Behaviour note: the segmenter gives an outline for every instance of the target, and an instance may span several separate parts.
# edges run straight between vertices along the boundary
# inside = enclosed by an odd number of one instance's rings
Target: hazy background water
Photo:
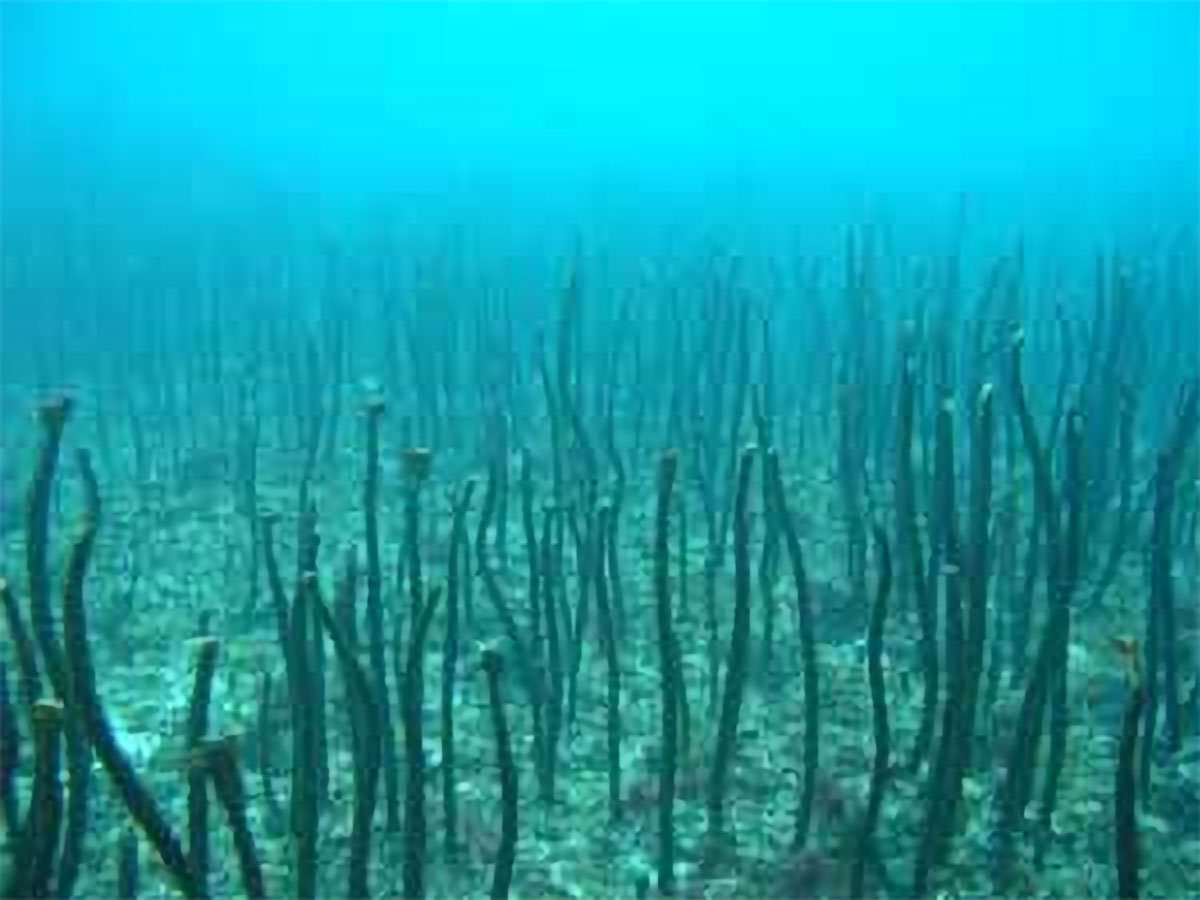
[[[969,207],[997,228],[1097,230],[1102,236],[1194,219],[1197,198],[1198,4],[1117,2],[877,3],[94,3],[5,3],[3,10],[3,178],[6,230],[18,230],[23,218],[94,198],[106,214],[123,217],[126,205],[166,218],[242,209],[259,190],[307,203],[377,202],[383,193],[416,191],[426,213],[476,204],[497,219],[568,225],[605,212],[650,223],[692,216],[741,225],[806,223],[880,211],[933,226],[946,220],[964,193]]]

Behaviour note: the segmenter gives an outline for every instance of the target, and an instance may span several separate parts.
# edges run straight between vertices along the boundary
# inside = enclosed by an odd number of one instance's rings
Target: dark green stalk
[[[139,849],[137,833],[132,829],[128,829],[123,832],[118,845],[117,894],[118,900],[136,900],[139,889]]]
[[[690,707],[686,682],[684,675],[678,633],[672,630],[671,639],[673,646],[671,661],[675,671],[674,687],[678,702],[679,741],[678,754],[683,760],[689,760],[691,756],[691,747],[690,740],[691,730]],[[678,561],[677,570],[679,601],[679,617],[682,625],[687,623],[688,591],[688,572],[687,565],[688,547],[687,540],[686,491],[681,490],[678,498],[679,524],[677,544]]]
[[[1029,528],[1025,562],[1025,573],[1017,603],[1013,613],[1012,644],[1013,660],[1010,683],[1013,688],[1019,688],[1026,675],[1035,587],[1040,573],[1039,568],[1042,556],[1041,546],[1045,524],[1042,509],[1036,498]]]
[[[357,560],[355,547],[349,544],[344,551],[343,574],[336,584],[331,614],[345,638],[353,656],[358,652],[357,595]],[[363,730],[358,721],[360,712],[354,700],[353,688],[348,684],[348,677],[344,665],[339,661],[344,702],[342,711],[349,729],[351,754],[355,764],[355,778],[359,777],[359,771],[364,749],[360,744]],[[319,634],[325,630],[319,611],[314,604],[314,627]]]
[[[305,342],[305,356],[307,367],[305,388],[308,396],[302,401],[307,408],[304,425],[308,432],[302,436],[304,453],[303,474],[304,480],[309,480],[314,472],[323,424],[324,410],[321,397],[321,382],[323,374],[318,349],[314,335],[309,333]]]
[[[508,572],[508,548],[507,535],[508,531],[509,469],[508,461],[509,453],[509,416],[497,414],[495,432],[498,437],[494,452],[494,460],[497,478],[495,507],[494,550],[502,571]]]
[[[235,743],[230,739],[204,742],[198,749],[202,756],[192,768],[205,772],[211,778],[214,790],[225,811],[232,835],[245,893],[250,900],[261,900],[266,896],[262,868],[255,842],[249,826],[245,791]]]
[[[291,648],[296,682],[292,713],[293,729],[293,799],[292,832],[295,838],[296,866],[296,896],[301,900],[313,900],[316,894],[318,856],[317,851],[318,803],[316,777],[316,721],[313,708],[309,624],[312,619],[310,604],[317,575],[311,571],[305,573],[297,587],[291,618]]]
[[[797,809],[793,848],[800,851],[806,844],[811,821],[819,761],[820,734],[819,729],[819,679],[816,649],[815,623],[800,543],[787,503],[777,453],[773,449],[766,458],[771,491],[778,521],[789,557],[796,594],[803,669],[805,706],[804,771],[801,797]]]
[[[314,720],[314,751],[316,763],[316,789],[318,808],[322,808],[329,802],[329,759],[326,690],[326,653],[319,620],[315,608],[310,605],[311,656],[310,665],[311,701]],[[316,581],[312,590],[316,591]],[[313,563],[315,568],[315,553]]]
[[[253,624],[257,611],[259,581],[260,535],[257,510],[258,505],[256,481],[257,477],[257,450],[261,426],[259,418],[256,412],[253,416],[240,415],[237,431],[236,452],[236,478],[238,485],[236,500],[236,511],[245,518],[248,529],[250,555],[248,577],[248,591],[242,617],[247,626]]]
[[[298,752],[296,743],[299,739],[299,724],[296,717],[301,702],[298,693],[300,689],[294,656],[292,626],[287,599],[274,546],[274,527],[282,518],[277,512],[268,512],[261,516],[264,559],[270,595],[275,613],[277,636],[284,661],[285,685],[292,731],[293,753]],[[291,787],[288,812],[289,827],[293,827],[298,813],[301,792],[297,788],[298,770],[293,766],[290,777]],[[268,752],[263,758],[270,757]]]
[[[207,773],[200,766],[191,766],[188,771],[188,858],[194,877],[207,893],[209,864]],[[186,743],[189,752],[197,751],[207,735],[212,686],[220,643],[215,637],[204,637],[198,643],[196,664],[187,720]]]
[[[734,618],[715,753],[709,783],[707,802],[709,820],[710,852],[714,851],[724,828],[724,795],[730,767],[733,760],[741,705],[748,665],[750,600],[749,521],[749,484],[756,448],[750,447],[742,451],[739,462],[734,518],[735,597]]]
[[[1073,379],[1073,353],[1069,322],[1064,316],[1061,304],[1056,304],[1055,314],[1059,324],[1060,340],[1058,351],[1060,363],[1058,383],[1054,406],[1052,410],[1046,443],[1048,450],[1052,451],[1057,445],[1058,430],[1064,414],[1067,390]]]
[[[1163,695],[1165,742],[1169,751],[1175,753],[1181,749],[1183,736],[1180,724],[1180,706],[1178,692],[1178,655],[1172,562],[1174,543],[1172,535],[1176,488],[1179,472],[1200,420],[1200,384],[1193,382],[1181,390],[1174,428],[1167,444],[1159,456],[1155,479],[1155,495],[1151,553],[1151,605],[1155,607],[1159,632],[1159,654],[1163,669]],[[1143,739],[1143,760],[1153,752],[1157,682],[1148,680],[1147,715]],[[1148,792],[1146,780],[1142,789]]]
[[[1136,410],[1136,395],[1130,387],[1123,385],[1120,394],[1120,411],[1118,449],[1119,487],[1119,504],[1116,522],[1113,527],[1111,544],[1101,576],[1094,586],[1091,599],[1091,606],[1099,607],[1107,590],[1117,575],[1128,538],[1134,530],[1131,521],[1134,515],[1132,507],[1133,457],[1133,435]]]
[[[61,896],[70,897],[79,871],[87,829],[91,755],[77,715],[50,604],[51,585],[47,565],[49,538],[50,502],[65,423],[74,404],[69,398],[61,397],[42,406],[38,412],[42,433],[27,508],[26,565],[30,596],[30,619],[35,639],[42,654],[44,665],[55,694],[65,704],[66,714],[63,722],[70,787],[65,832],[56,888]]]
[[[551,449],[554,505],[561,508],[562,502],[561,423],[547,364],[543,335],[539,332],[537,339],[537,361],[549,425]]]
[[[575,723],[578,693],[578,678],[581,669],[589,619],[591,594],[596,576],[596,570],[603,561],[596,552],[597,542],[595,523],[594,491],[589,489],[583,500],[582,528],[577,520],[574,509],[570,511],[569,520],[576,549],[579,595],[574,617],[574,632],[571,647],[570,667],[568,677],[567,722],[570,727]]]
[[[328,324],[329,341],[327,346],[331,371],[328,377],[330,401],[330,407],[326,433],[324,460],[326,469],[332,468],[335,458],[335,451],[339,444],[339,427],[342,404],[342,393],[341,386],[344,381],[345,367],[344,337],[346,328],[343,310],[331,310],[331,320]]]
[[[21,826],[16,777],[21,761],[21,738],[17,722],[17,717],[10,693],[7,665],[0,659],[0,809],[8,834],[18,834]]]
[[[608,778],[610,818],[614,821],[621,820],[621,760],[620,671],[614,615],[609,602],[608,583],[605,566],[607,537],[609,530],[609,517],[612,513],[611,507],[601,506],[598,511],[597,532],[597,552],[596,581],[595,586],[601,636],[606,658],[606,670]]]
[[[596,480],[597,466],[595,454],[584,428],[575,394],[579,389],[578,379],[572,384],[571,363],[573,356],[578,364],[581,360],[577,346],[579,331],[580,266],[577,259],[571,266],[566,287],[563,294],[558,333],[558,401],[575,443],[575,448],[587,482],[594,484]]]
[[[358,568],[356,549],[353,545],[347,545],[344,553],[343,578],[339,581],[333,607],[331,611],[343,632],[350,648],[356,655],[359,647],[357,604]]]
[[[871,695],[873,729],[875,750],[867,808],[858,837],[857,849],[851,872],[849,897],[862,897],[866,862],[873,839],[890,770],[890,734],[887,710],[882,656],[883,648],[883,633],[888,612],[888,599],[892,576],[891,558],[885,534],[881,528],[875,527],[874,535],[880,558],[880,575],[867,633],[868,676]]]
[[[409,448],[404,455],[404,466],[406,477],[405,510],[405,549],[411,611],[414,624],[419,620],[424,599],[424,591],[420,553],[420,489],[429,476],[432,463],[432,452],[424,448]]]
[[[265,671],[262,676],[256,723],[257,754],[259,767],[261,792],[266,810],[266,820],[271,831],[278,832],[282,829],[283,815],[275,789],[272,776],[274,771],[273,752],[275,741],[270,714],[272,703],[272,679],[269,671]]]
[[[66,709],[64,733],[68,764],[68,791],[65,824],[55,894],[64,898],[72,896],[84,854],[84,842],[89,830],[89,804],[92,762],[92,755],[81,720],[77,714],[78,705],[74,697],[74,686],[68,670],[66,681],[67,694],[63,699]]]
[[[520,473],[520,485],[522,521],[526,549],[528,588],[531,667],[542,691],[544,691],[540,592],[541,580],[539,576],[538,549],[533,511],[533,486],[530,456],[528,451],[523,451]],[[543,742],[535,741],[534,754],[540,794],[543,802],[549,802],[551,790],[546,757],[548,751]],[[532,711],[534,718],[533,727],[535,736],[544,735],[544,729],[541,721],[542,709],[536,704]]]
[[[569,508],[556,505],[554,517],[554,543],[552,559],[553,563],[551,581],[557,589],[555,598],[560,626],[560,643],[563,649],[564,678],[568,677],[573,629],[573,617],[574,611],[571,604],[565,574],[565,558],[569,516],[573,514]],[[566,692],[564,688],[564,717]]]
[[[30,618],[33,632],[45,664],[46,671],[56,696],[65,699],[67,690],[64,662],[57,638],[50,598],[51,589],[47,563],[49,536],[50,501],[64,428],[73,403],[69,398],[63,397],[43,405],[38,412],[42,433],[36,460],[34,476],[28,498],[26,529],[26,566],[29,590]]]
[[[863,443],[865,435],[862,428],[865,400],[862,384],[847,381],[840,385],[837,394],[837,404],[839,431],[838,456],[838,476],[843,517],[847,534],[847,572],[855,602],[863,607],[867,605],[865,570],[866,537],[861,506]]]
[[[29,866],[26,881],[20,882],[20,864],[14,867],[18,874],[18,888],[11,896],[29,896],[36,900],[53,896],[50,881],[61,828],[63,808],[63,788],[60,775],[61,763],[61,738],[64,715],[62,703],[52,700],[38,701],[33,710],[35,757],[35,768],[28,820],[19,858]]]
[[[719,700],[719,641],[716,590],[717,575],[724,555],[723,534],[718,534],[715,516],[709,515],[708,544],[706,549],[703,566],[708,695],[710,713],[716,711]]]
[[[773,501],[774,494],[768,457],[773,448],[771,420],[762,408],[764,402],[757,387],[752,394],[753,413],[762,460],[761,485],[764,528],[764,539],[757,573],[759,593],[763,608],[762,659],[762,674],[768,689],[776,689],[778,685],[773,667],[775,604],[772,587],[774,583],[779,541],[778,509]]]
[[[503,669],[503,657],[492,648],[486,648],[482,655],[482,664],[487,680],[490,711],[496,741],[498,766],[500,770],[501,798],[501,833],[490,896],[492,900],[507,900],[514,866],[518,833],[518,787],[516,767],[513,759],[507,722],[504,711],[500,680]]]
[[[555,778],[557,767],[557,749],[561,733],[564,695],[564,674],[560,632],[554,588],[555,583],[552,526],[558,512],[556,508],[548,506],[544,509],[540,550],[542,575],[542,593],[547,636],[549,679],[549,706],[546,716],[546,733],[544,753],[546,790],[546,802],[553,802],[555,791]]]
[[[287,600],[274,547],[274,527],[282,518],[277,512],[267,512],[260,517],[265,563],[269,589],[275,614],[277,636],[285,664],[285,672],[287,691],[290,699],[294,691],[292,668],[290,628]]]
[[[912,897],[926,896],[930,869],[943,859],[946,845],[952,833],[958,782],[961,775],[958,756],[961,745],[964,675],[963,633],[959,573],[959,543],[954,485],[955,477],[953,441],[954,414],[952,401],[946,399],[940,406],[936,422],[935,465],[936,501],[945,550],[944,570],[946,603],[944,642],[946,660],[947,688],[936,758],[928,773],[926,821],[915,862]]]
[[[1121,900],[1136,900],[1139,896],[1140,853],[1137,823],[1137,780],[1135,776],[1135,761],[1139,725],[1146,702],[1146,692],[1139,676],[1135,671],[1124,708],[1118,753],[1115,787],[1115,833],[1118,888],[1117,895]]]
[[[997,844],[993,857],[996,873],[996,890],[1003,893],[1010,889],[1009,880],[1016,853],[1015,844],[1029,796],[1040,742],[1044,709],[1059,662],[1065,660],[1065,643],[1069,622],[1069,585],[1062,575],[1058,511],[1047,461],[1043,453],[1025,396],[1020,364],[1023,336],[1019,331],[1012,342],[1010,372],[1013,398],[1024,441],[1034,473],[1035,498],[1046,532],[1047,583],[1050,611],[1040,639],[1033,672],[1025,689],[1010,749],[1005,776],[997,795],[999,819],[995,834]]]
[[[1106,279],[1103,257],[1097,258],[1096,276],[1098,315],[1093,325],[1094,343],[1092,349],[1093,361],[1084,386],[1089,416],[1087,442],[1094,472],[1093,484],[1089,485],[1088,512],[1089,521],[1097,521],[1111,489],[1109,469],[1116,405],[1112,402],[1120,373],[1129,371],[1135,365],[1128,351],[1133,349],[1136,341],[1130,339],[1136,332],[1134,292],[1129,275],[1123,271],[1120,259],[1114,255],[1111,270]],[[1109,300],[1107,316],[1103,315],[1103,305],[1106,292]]]
[[[662,751],[661,756],[658,819],[659,832],[658,889],[662,897],[673,897],[675,892],[674,871],[675,837],[673,812],[678,760],[678,668],[675,658],[677,647],[673,631],[669,581],[669,521],[671,496],[677,469],[677,455],[673,450],[662,453],[658,469],[654,577],[662,701],[660,706]]]
[[[403,615],[398,612],[392,616],[392,645],[392,679],[396,692],[395,707],[398,711],[402,728],[406,698],[404,677],[406,656],[403,635]],[[396,596],[402,596],[405,583],[405,544],[401,540],[397,554],[396,579]],[[415,616],[411,624],[415,627],[417,619]],[[419,613],[420,603],[417,607]]]
[[[425,890],[424,876],[426,843],[425,784],[426,762],[423,745],[423,677],[424,645],[441,590],[434,588],[422,604],[420,619],[415,623],[408,654],[405,675],[405,701],[403,710],[407,767],[404,834],[403,895],[406,900],[422,900]]]
[[[985,384],[980,391],[972,436],[972,466],[969,505],[969,531],[966,566],[968,603],[966,637],[966,654],[963,689],[962,742],[959,751],[961,775],[970,770],[975,738],[975,720],[987,637],[988,589],[990,571],[989,536],[992,495],[992,452],[994,432],[993,393],[991,384]]]
[[[0,578],[0,600],[3,606],[7,628],[15,650],[22,700],[26,710],[31,710],[41,693],[41,681],[37,663],[36,648],[21,617],[19,607],[7,578]]]
[[[64,657],[70,667],[73,695],[89,740],[134,819],[144,832],[184,897],[199,900],[206,895],[192,872],[182,845],[118,744],[96,691],[94,670],[87,637],[86,613],[83,600],[83,587],[100,515],[99,495],[86,453],[80,452],[80,460],[85,490],[86,506],[83,531],[71,551],[63,603]]]
[[[384,411],[382,398],[374,398],[366,405],[367,423],[367,465],[364,486],[364,521],[366,542],[367,628],[373,689],[382,727],[383,770],[385,794],[386,825],[388,832],[400,828],[399,807],[399,775],[395,739],[392,729],[387,687],[384,630],[377,511],[379,484],[379,421]]]
[[[677,503],[679,518],[679,525],[677,539],[677,573],[679,597],[678,609],[681,621],[687,623],[689,606],[688,599],[688,538],[686,490],[681,490]]]
[[[913,478],[912,464],[915,388],[915,366],[909,346],[909,339],[905,335],[900,363],[900,387],[897,423],[896,464],[897,546],[907,579],[913,590],[921,633],[920,649],[923,675],[923,697],[919,733],[914,747],[911,768],[916,771],[929,751],[934,734],[939,686],[939,657],[936,638],[938,613],[936,599],[930,597],[924,567],[924,560],[916,514],[916,495]]]
[[[531,703],[540,706],[542,702],[540,686],[529,660],[529,651],[490,563],[486,543],[487,528],[495,511],[496,481],[494,465],[490,470],[480,523],[476,535],[476,560],[483,583],[490,602],[500,620],[507,639],[511,644],[517,660],[517,669],[519,677]],[[540,738],[535,736],[535,747],[540,747]]]
[[[996,547],[995,580],[991,617],[993,631],[983,694],[982,709],[993,710],[999,694],[1002,672],[1006,665],[1011,666],[1013,654],[1011,635],[1013,629],[1012,614],[1018,594],[1016,584],[1019,506],[1017,489],[1010,479],[1001,496],[994,527]],[[995,736],[986,727],[976,733],[984,745],[991,747]]]
[[[474,632],[475,626],[474,599],[475,569],[472,564],[472,547],[471,540],[466,540],[465,533],[461,546],[462,561],[461,566],[462,575],[463,623],[466,637],[463,639],[469,639]]]
[[[606,432],[606,452],[614,473],[614,482],[612,494],[612,513],[609,519],[609,533],[607,537],[607,558],[609,582],[612,604],[617,625],[617,632],[623,639],[627,631],[627,617],[623,582],[620,570],[620,521],[626,486],[626,472],[616,445],[614,431],[614,417],[610,407]]]
[[[422,486],[430,476],[433,459],[430,449],[409,447],[402,456],[405,475],[405,535],[403,553],[406,565],[411,618],[414,631],[424,618],[425,595],[420,552],[420,497]],[[424,822],[424,767],[423,744],[419,739],[416,746],[420,760],[414,760],[411,739],[408,733],[410,694],[409,677],[415,677],[418,683],[414,686],[419,711],[423,705],[423,639],[419,644],[414,633],[408,656],[408,669],[401,675],[403,653],[398,616],[394,633],[395,649],[394,664],[402,719],[405,724],[405,740],[407,749],[406,806],[413,804],[413,775],[419,776],[420,796],[420,823],[420,842],[421,868],[423,872],[425,831]],[[406,847],[413,838],[409,825],[410,813],[406,818],[404,827]],[[419,738],[422,732],[422,719],[419,713],[415,727]],[[403,582],[403,574],[398,574],[398,588]],[[414,662],[416,666],[415,676],[411,673]],[[419,654],[414,661],[412,652]]]
[[[1052,817],[1057,803],[1057,789],[1065,761],[1069,712],[1067,708],[1067,659],[1070,621],[1069,612],[1063,612],[1060,617],[1055,654],[1053,680],[1051,688],[1050,742],[1042,798],[1040,839],[1035,848],[1035,864],[1041,866],[1045,845],[1051,834]],[[1060,605],[1068,606],[1079,574],[1082,545],[1083,520],[1086,498],[1086,481],[1083,470],[1083,427],[1080,414],[1073,410],[1067,414],[1067,464],[1065,494],[1067,509],[1066,543],[1063,549],[1064,558],[1060,566],[1062,577]]]
[[[476,526],[474,539],[475,567],[485,581],[485,593],[488,593],[486,586],[486,578],[483,573],[488,564],[487,541],[487,533],[495,514],[496,504],[495,467],[489,461],[488,472],[488,480],[485,486],[480,516]],[[474,625],[470,610],[468,610],[467,622],[468,628],[473,629]]]
[[[314,594],[314,604],[321,621],[332,641],[343,671],[351,705],[355,712],[352,720],[356,732],[355,745],[358,749],[354,775],[354,804],[350,848],[348,898],[364,898],[371,896],[369,889],[370,851],[372,823],[376,805],[381,756],[379,707],[373,694],[369,677],[360,664],[347,635],[318,596]]]
[[[456,762],[454,736],[454,709],[460,645],[458,599],[459,593],[461,548],[466,539],[465,519],[475,484],[474,479],[467,479],[453,503],[447,588],[446,628],[443,651],[441,706],[441,759],[444,820],[444,845],[447,858],[454,859],[458,849],[457,825]]]
[[[984,693],[984,707],[992,710],[999,695],[1002,670],[1006,665],[1011,671],[1017,666],[1016,617],[1020,597],[1017,574],[1021,488],[1017,473],[1017,441],[1015,431],[1015,414],[1009,393],[1005,391],[1003,404],[1004,448],[1004,488],[995,523],[996,572],[993,608],[994,637]],[[990,747],[995,736],[989,733],[985,740]]]

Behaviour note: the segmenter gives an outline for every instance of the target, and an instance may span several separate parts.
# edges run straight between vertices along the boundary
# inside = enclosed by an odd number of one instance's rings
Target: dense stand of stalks
[[[1147,894],[1166,850],[1138,843],[1138,809],[1166,818],[1177,805],[1176,764],[1195,732],[1196,658],[1186,650],[1200,495],[1193,477],[1200,397],[1189,347],[1148,351],[1155,327],[1137,303],[1187,311],[1181,249],[1170,249],[1160,297],[1121,259],[1098,261],[1092,318],[1033,288],[1023,245],[985,268],[983,289],[965,317],[962,247],[918,276],[906,270],[881,229],[847,233],[844,274],[829,278],[818,258],[759,278],[756,261],[708,250],[648,315],[634,296],[607,297],[620,272],[575,249],[547,336],[523,334],[524,301],[490,288],[473,317],[451,257],[429,271],[419,302],[383,327],[359,437],[341,420],[373,352],[350,305],[320,298],[314,327],[267,315],[251,334],[216,297],[202,309],[196,352],[176,349],[177,324],[150,308],[132,345],[150,359],[122,403],[104,389],[40,406],[29,468],[20,564],[0,577],[5,641],[0,666],[0,815],[20,864],[0,880],[3,897],[64,897],[111,888],[91,871],[106,852],[122,897],[141,891],[137,836],[120,820],[107,842],[91,832],[111,815],[112,795],[89,788],[93,754],[175,890],[189,898],[223,890],[236,864],[243,896],[426,895],[457,889],[487,859],[493,898],[566,889],[542,849],[600,828],[608,890],[650,892],[650,875],[615,862],[627,839],[651,848],[658,896],[682,896],[732,878],[739,893],[757,893],[785,867],[791,896],[970,893],[990,864],[995,894],[1020,895],[1067,869],[1060,818],[1077,814],[1069,793],[1093,771],[1077,745],[1080,723],[1118,738],[1094,755],[1116,771],[1109,870],[1117,896]],[[99,695],[95,663],[120,667],[138,652],[137,601],[164,602],[171,578],[137,580],[171,554],[169,510],[207,502],[196,485],[232,493],[222,593],[180,610],[197,655],[176,766],[138,768]],[[1121,715],[1094,701],[1110,668],[1103,634],[1134,621],[1145,641],[1120,643],[1134,665]],[[122,514],[99,545],[100,491],[87,451],[77,450],[79,479],[59,478],[59,455],[94,440]],[[338,296],[353,262],[333,252],[322,263],[322,290]],[[60,560],[52,540],[55,520],[82,511],[82,523]],[[65,381],[62,354],[37,362],[37,382]],[[179,810],[157,799],[171,778],[186,790]],[[243,741],[213,732],[228,722],[254,731]],[[453,485],[447,517],[437,513],[438,484]],[[884,859],[913,876],[902,889],[891,882]],[[248,713],[237,701],[240,683],[252,682]],[[199,473],[211,443],[217,476]],[[279,567],[296,552],[294,583]],[[294,509],[265,511],[297,493]],[[438,710],[426,710],[427,673]],[[802,352],[784,357],[785,333]]]

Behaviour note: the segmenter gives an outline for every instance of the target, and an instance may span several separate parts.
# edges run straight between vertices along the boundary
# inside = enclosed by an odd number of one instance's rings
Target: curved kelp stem
[[[81,450],[79,455],[87,502],[83,530],[71,552],[63,604],[63,617],[65,658],[70,668],[74,696],[90,742],[134,819],[142,829],[181,892],[188,898],[203,898],[205,894],[188,861],[180,841],[170,827],[156,802],[119,746],[96,691],[95,676],[87,634],[87,626],[83,595],[83,586],[100,516],[100,504],[98,491],[87,454]]]

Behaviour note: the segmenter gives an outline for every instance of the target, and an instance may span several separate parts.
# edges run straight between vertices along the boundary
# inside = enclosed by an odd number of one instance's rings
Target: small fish
[[[1127,679],[1135,686],[1140,686],[1142,682],[1140,643],[1137,639],[1126,636],[1119,636],[1112,639],[1112,644],[1120,656]]]
[[[1125,636],[1119,636],[1111,639],[1114,647],[1118,652],[1124,656],[1133,656],[1137,651],[1139,643],[1136,638]]]

